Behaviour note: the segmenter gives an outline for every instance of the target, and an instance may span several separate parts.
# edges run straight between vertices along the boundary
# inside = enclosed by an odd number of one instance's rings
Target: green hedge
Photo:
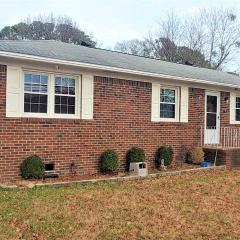
[[[133,148],[129,149],[126,156],[128,166],[131,162],[144,162],[145,160],[145,153],[143,149],[138,147],[131,147]]]
[[[118,159],[119,161],[118,155],[115,150],[110,149],[102,153],[100,160],[100,165],[101,171],[105,173],[110,172],[116,172],[118,168]]]
[[[171,163],[173,159],[173,150],[171,146],[163,146],[159,147],[156,153],[156,162],[159,167],[161,164],[161,160],[164,159],[164,165],[167,166],[171,165]]]
[[[40,179],[44,177],[45,166],[40,157],[39,157],[35,155],[27,158],[22,162],[21,167],[21,174],[24,179]]]

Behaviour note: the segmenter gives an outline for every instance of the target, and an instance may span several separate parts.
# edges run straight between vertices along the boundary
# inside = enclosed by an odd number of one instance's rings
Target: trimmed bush
[[[164,165],[167,166],[171,165],[173,158],[173,150],[171,146],[163,146],[159,147],[156,153],[156,162],[159,167],[161,164],[161,160],[164,159]]]
[[[45,165],[44,164],[39,156],[34,155],[27,158],[22,162],[21,167],[21,174],[24,179],[39,179],[43,178],[45,169]]]
[[[189,150],[189,154],[188,154],[190,162],[195,163],[193,164],[198,164],[202,162],[203,160],[204,162],[204,153],[202,148],[200,147],[194,147]]]
[[[100,160],[100,165],[101,171],[106,173],[109,172],[116,172],[118,168],[118,161],[119,159],[117,154],[116,151],[110,149],[102,153]]]
[[[145,160],[145,154],[143,149],[138,147],[131,147],[133,148],[129,149],[126,156],[128,166],[131,162],[144,162]]]

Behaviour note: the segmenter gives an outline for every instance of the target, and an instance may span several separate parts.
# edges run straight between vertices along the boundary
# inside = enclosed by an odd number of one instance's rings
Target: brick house
[[[39,155],[46,163],[54,163],[54,169],[59,172],[61,176],[94,174],[98,171],[99,157],[101,153],[107,149],[112,148],[116,150],[120,157],[120,168],[124,170],[126,151],[133,146],[139,146],[144,148],[150,168],[154,166],[154,156],[158,146],[167,144],[174,148],[174,163],[177,164],[181,159],[183,148],[198,145],[204,147],[209,157],[217,145],[219,149],[218,160],[233,166],[238,165],[238,148],[240,148],[240,133],[239,129],[240,117],[240,77],[223,72],[178,64],[99,49],[95,49],[53,41],[4,41],[0,42],[0,180],[7,180],[20,177],[19,167],[23,159],[34,154]]]

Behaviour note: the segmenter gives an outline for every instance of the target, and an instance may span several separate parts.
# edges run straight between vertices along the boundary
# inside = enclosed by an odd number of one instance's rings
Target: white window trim
[[[179,98],[180,96],[179,91],[180,93],[179,88],[180,87],[176,87],[164,85],[160,85],[159,91],[160,91],[159,95],[160,97],[161,96],[161,88],[166,89],[176,90],[175,91],[175,118],[161,118],[160,115],[160,109],[159,112],[159,121],[164,122],[178,122],[180,121],[180,117],[179,113],[180,115],[179,106],[180,108],[179,103],[180,103]],[[159,96],[159,106],[160,108],[161,101],[160,103],[160,98]]]
[[[230,97],[229,112],[229,123],[232,124],[240,124],[240,121],[236,121],[236,98],[239,97],[240,97],[239,92],[235,91],[231,91],[230,93]]]
[[[235,95],[234,108],[234,122],[235,120],[236,124],[239,124],[240,122],[240,120],[236,120],[237,114],[236,115],[236,110],[239,109],[240,111],[240,108],[238,108],[236,107],[237,99],[238,98],[240,98],[240,95]]]
[[[67,74],[59,73],[50,73],[46,71],[28,70],[24,69],[22,73],[21,84],[21,90],[20,94],[21,102],[20,107],[21,115],[22,117],[31,118],[46,118],[67,119],[80,119],[81,111],[80,113],[81,99],[81,82],[82,76],[80,75]],[[43,74],[48,76],[48,93],[47,91],[48,99],[48,104],[47,113],[28,113],[24,112],[24,77],[25,73],[28,73]],[[75,79],[75,114],[56,114],[54,110],[55,94],[55,76],[66,76],[71,77]]]

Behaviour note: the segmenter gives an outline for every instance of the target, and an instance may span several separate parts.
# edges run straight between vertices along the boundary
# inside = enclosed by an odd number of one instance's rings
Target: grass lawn
[[[46,187],[23,190],[18,189],[8,190],[0,189],[0,239],[70,239],[165,239],[169,240],[174,239],[209,239],[240,239],[240,172],[232,171],[222,171],[213,173],[163,177],[159,179],[109,184],[75,185],[68,187]]]

